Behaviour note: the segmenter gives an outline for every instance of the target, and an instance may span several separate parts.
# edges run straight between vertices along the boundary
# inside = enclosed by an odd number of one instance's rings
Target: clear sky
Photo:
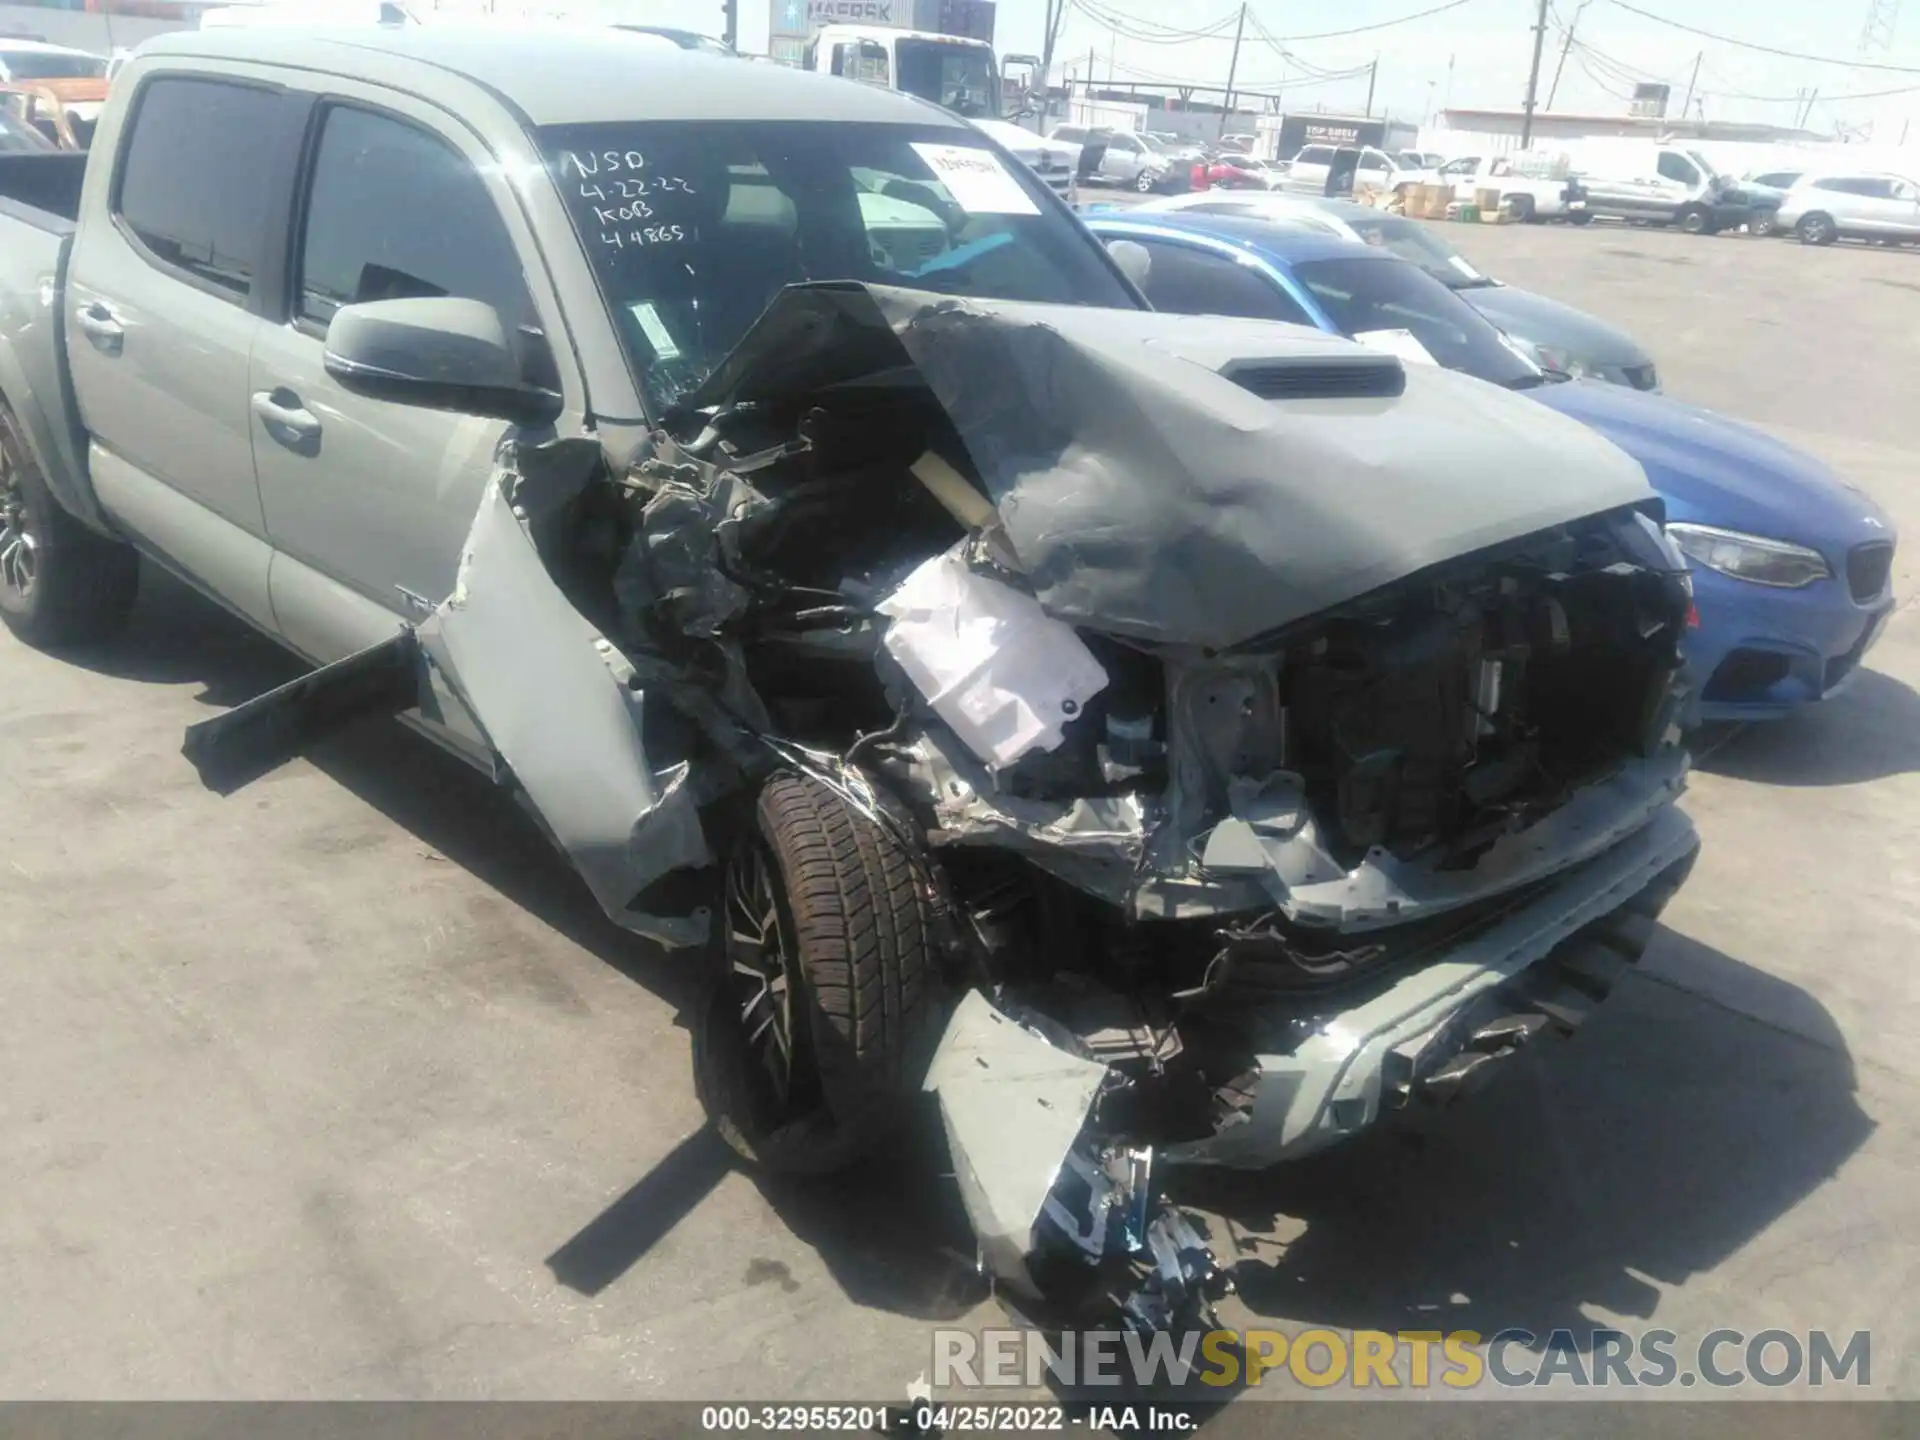
[[[1444,106],[1518,107],[1524,94],[1537,0],[1470,0],[1423,20],[1342,38],[1292,39],[1392,20],[1444,0],[1253,0],[1238,76],[1242,85],[1281,90],[1287,108],[1360,109],[1366,97],[1366,77],[1314,82],[1312,72],[1347,71],[1380,57],[1376,106],[1413,122]],[[1613,0],[1554,0],[1542,68],[1542,101],[1559,62],[1564,25],[1577,17],[1576,45],[1565,64],[1554,108],[1619,113],[1635,78],[1668,81],[1673,87],[1670,114],[1679,111],[1697,55],[1703,56],[1694,93],[1709,118],[1793,122],[1801,88],[1820,87],[1810,124],[1819,130],[1876,121],[1876,140],[1897,141],[1907,117],[1913,117],[1911,141],[1920,144],[1920,0],[1906,0],[1891,49],[1870,57],[1883,64],[1912,67],[1908,74],[1789,60],[1682,33],[1631,13]],[[1227,75],[1237,0],[1085,0],[1089,9],[1129,19],[1137,37],[1120,36],[1071,1],[1055,63],[1084,75],[1091,48],[1096,75],[1138,79],[1174,78],[1221,86]],[[1870,0],[1630,0],[1640,9],[1710,31],[1793,51],[1847,59],[1856,57]],[[718,33],[721,0],[548,0],[541,8],[683,26]],[[1045,0],[998,0],[997,48],[1002,52],[1039,52]],[[772,0],[740,0],[742,47],[764,51]],[[1176,43],[1152,43],[1140,37],[1150,30],[1204,31],[1224,23],[1224,34]],[[1839,98],[1905,88],[1909,93],[1872,99]]]

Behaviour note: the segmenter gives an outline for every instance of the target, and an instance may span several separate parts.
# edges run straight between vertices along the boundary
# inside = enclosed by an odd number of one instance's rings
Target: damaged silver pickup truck
[[[903,98],[845,82],[565,34],[503,37],[442,26],[324,36],[240,31],[170,36],[145,48],[116,85],[85,171],[0,172],[10,286],[0,341],[6,500],[0,608],[19,634],[50,645],[103,635],[127,611],[136,546],[317,665],[310,675],[188,732],[187,752],[211,785],[230,790],[360,715],[401,714],[513,789],[619,924],[707,958],[713,985],[695,1040],[697,1084],[728,1141],[768,1167],[827,1172],[886,1141],[916,1093],[933,1092],[983,1259],[1017,1291],[1057,1293],[1062,1272],[1143,1327],[1191,1321],[1219,1282],[1201,1239],[1155,1189],[1161,1165],[1266,1166],[1353,1135],[1394,1109],[1452,1098],[1542,1030],[1571,1031],[1640,951],[1695,854],[1674,715],[1690,585],[1639,467],[1584,427],[1491,386],[1280,324],[1148,314],[1116,263],[1037,181],[964,124]]]

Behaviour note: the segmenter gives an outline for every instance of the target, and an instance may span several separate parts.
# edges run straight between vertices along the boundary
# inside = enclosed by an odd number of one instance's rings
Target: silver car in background
[[[1177,179],[1185,180],[1184,171],[1177,175],[1174,162],[1150,139],[1137,133],[1116,130],[1103,133],[1107,147],[1092,178],[1102,183],[1122,185],[1141,193],[1148,193],[1167,188]],[[1055,141],[1085,147],[1092,132],[1088,127],[1068,124],[1056,127],[1049,138]]]
[[[1883,172],[1858,171],[1805,176],[1788,192],[1774,218],[1774,228],[1793,231],[1806,245],[1828,245],[1841,238],[1879,239],[1891,243],[1910,243],[1920,239],[1920,184],[1904,176]]]

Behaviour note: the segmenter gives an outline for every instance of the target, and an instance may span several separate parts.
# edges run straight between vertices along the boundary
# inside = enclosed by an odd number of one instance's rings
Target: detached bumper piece
[[[1017,1306],[1044,1308],[1057,1319],[1119,1316],[1122,1323],[1144,1332],[1210,1326],[1212,1302],[1232,1287],[1192,1224],[1154,1191],[1152,1148],[1099,1141],[1085,1132],[1101,1095],[1124,1080],[1099,1062],[1063,1048],[1034,1024],[1020,1023],[973,990],[958,1005],[926,1077],[925,1088],[936,1094],[958,1182],[984,1267],[1010,1290]]]

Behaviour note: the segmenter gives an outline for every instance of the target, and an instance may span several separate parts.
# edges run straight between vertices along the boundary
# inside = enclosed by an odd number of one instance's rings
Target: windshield
[[[996,117],[1000,114],[996,71],[990,50],[985,46],[912,38],[896,41],[897,85],[902,92],[927,99],[957,114],[968,117]]]
[[[1360,257],[1304,262],[1293,270],[1341,333],[1356,339],[1387,331],[1375,342],[1396,349],[1397,332],[1408,333],[1437,364],[1513,389],[1541,383],[1543,373],[1508,346],[1499,331],[1470,306],[1417,267],[1374,258]]]
[[[671,406],[727,355],[782,287],[796,282],[851,280],[1000,299],[1134,309],[1138,305],[1092,238],[1071,222],[1027,167],[1004,163],[978,136],[957,128],[817,122],[620,123],[547,127],[539,132],[541,148],[617,325],[632,369],[654,413]]]
[[[0,50],[0,62],[14,81],[105,78],[108,62],[105,58],[87,55],[32,51]]]
[[[1343,211],[1341,218],[1364,243],[1384,249],[1412,263],[1435,279],[1453,289],[1486,287],[1496,284],[1435,235],[1428,226],[1385,214],[1350,215]]]

